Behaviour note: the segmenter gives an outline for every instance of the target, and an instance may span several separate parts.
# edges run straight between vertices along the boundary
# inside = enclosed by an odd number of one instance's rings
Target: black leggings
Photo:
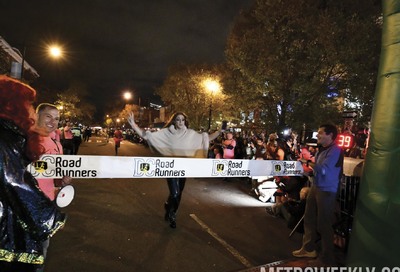
[[[184,188],[185,186],[186,178],[167,178],[167,181],[170,194],[166,203],[166,208],[167,206],[168,211],[171,211],[175,213],[178,209]]]

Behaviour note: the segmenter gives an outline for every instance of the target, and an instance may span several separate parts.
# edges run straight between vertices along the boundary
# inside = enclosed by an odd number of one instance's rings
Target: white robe
[[[201,133],[194,130],[185,128],[184,129],[176,130],[172,124],[170,127],[161,129],[161,130],[154,132],[146,131],[145,139],[147,140],[151,148],[153,148],[157,151],[164,156],[179,157],[192,157],[203,158],[207,157],[207,155],[209,144],[209,136],[207,132]]]

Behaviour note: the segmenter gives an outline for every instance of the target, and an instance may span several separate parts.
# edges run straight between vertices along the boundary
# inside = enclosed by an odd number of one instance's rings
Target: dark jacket
[[[65,215],[60,213],[57,209],[56,205],[39,190],[35,179],[26,169],[27,165],[30,163],[24,154],[26,139],[19,129],[12,121],[0,119],[0,260],[8,262],[18,262],[36,264],[41,264],[44,262],[42,242],[49,238],[65,224]]]

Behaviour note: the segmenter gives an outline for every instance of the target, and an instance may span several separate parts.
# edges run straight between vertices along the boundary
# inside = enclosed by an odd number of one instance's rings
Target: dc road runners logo
[[[55,163],[55,158],[50,156],[43,156],[41,159],[32,163],[28,166],[28,170],[31,172],[32,176],[37,177],[41,174],[45,177],[50,177],[55,176],[55,169],[51,170],[49,169],[49,165],[54,165]]]
[[[156,159],[150,158],[148,159],[136,158],[134,164],[134,177],[144,177],[142,176],[150,177],[185,177],[185,170],[181,169],[176,169],[175,164],[175,160],[160,159]]]
[[[213,160],[213,163],[212,176],[234,176],[245,177],[250,176],[250,170],[248,169],[243,169],[243,161],[237,162],[230,160],[226,160],[222,161],[218,160]]]
[[[301,174],[301,170],[297,170],[296,167],[296,161],[276,161],[272,162],[272,171],[271,175],[275,176],[286,175],[299,175]]]
[[[31,164],[29,170],[34,177],[38,177],[40,174],[44,177],[59,177],[68,176],[76,178],[85,177],[93,177],[93,178],[97,177],[97,170],[82,169],[78,169],[82,167],[82,158],[80,157],[77,159],[65,159],[61,157],[43,156],[41,159]],[[62,169],[64,168],[79,168],[77,169]]]

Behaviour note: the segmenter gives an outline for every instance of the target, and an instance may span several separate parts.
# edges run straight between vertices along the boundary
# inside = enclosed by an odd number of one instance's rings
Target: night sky
[[[86,84],[93,102],[99,108],[120,98],[120,94],[127,88],[134,90],[134,94],[148,99],[154,93],[154,88],[161,85],[166,75],[168,67],[178,62],[189,63],[219,63],[224,61],[224,51],[227,37],[235,17],[239,15],[240,10],[250,6],[254,0],[116,0],[112,1],[102,0],[59,0],[55,1],[35,0],[0,0],[0,34],[10,45],[22,50],[26,45],[26,59],[40,74],[40,80],[50,87],[59,90],[67,88],[71,80],[77,80]],[[64,46],[67,55],[64,60],[56,62],[44,55],[44,44],[56,41]]]

